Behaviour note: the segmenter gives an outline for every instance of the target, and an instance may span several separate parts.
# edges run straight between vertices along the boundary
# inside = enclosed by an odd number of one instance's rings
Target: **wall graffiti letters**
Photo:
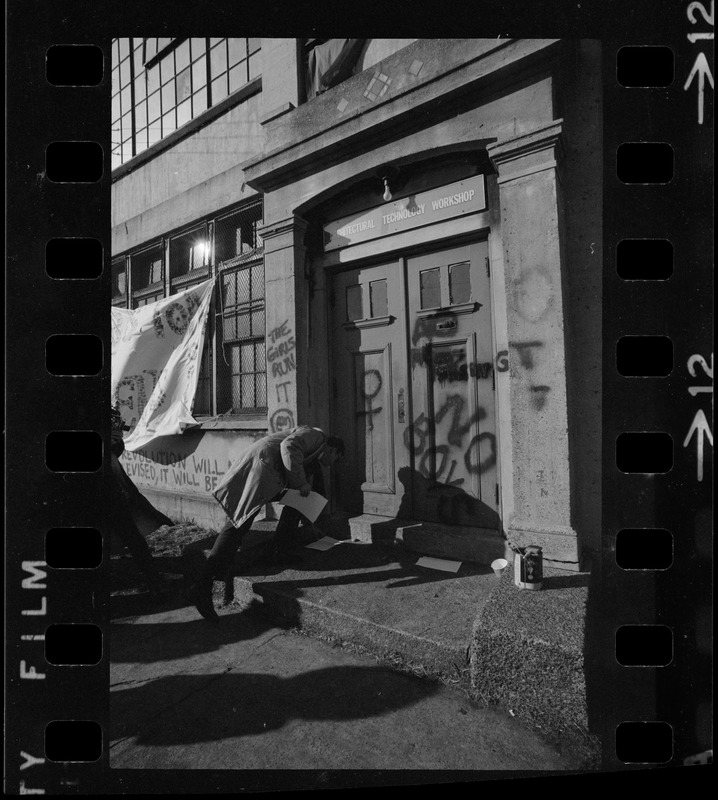
[[[286,382],[277,383],[275,386],[277,397],[277,403],[285,402],[289,402],[289,395],[287,387],[291,386],[291,382],[285,381]]]
[[[287,320],[270,331],[268,337],[271,343],[267,350],[267,359],[271,366],[272,377],[282,377],[296,371],[296,364],[294,352],[296,348],[295,338]]]
[[[525,368],[530,370],[535,367],[533,350],[544,347],[543,341],[528,341],[526,342],[511,342],[510,346],[518,352],[521,365]]]
[[[295,426],[294,416],[291,410],[282,407],[273,413],[270,419],[270,430],[274,433],[293,429]]]
[[[509,370],[509,354],[507,350],[502,350],[497,353],[495,360],[496,370],[498,372],[505,372]]]
[[[546,405],[548,398],[548,392],[550,392],[550,387],[542,385],[533,385],[529,388],[532,394],[532,404],[536,410],[541,410]]]
[[[173,490],[182,489],[191,493],[207,493],[215,490],[221,478],[232,463],[230,459],[225,460],[208,457],[201,457],[194,454],[185,456],[169,451],[125,451],[120,459],[124,469],[130,478],[141,485]]]
[[[267,353],[269,392],[273,383],[276,394],[276,403],[281,406],[272,413],[269,420],[270,431],[274,433],[292,429],[295,425],[294,413],[291,409],[294,394],[293,381],[286,378],[296,372],[296,361],[295,357],[296,339],[287,319],[284,322],[268,331],[267,338]]]

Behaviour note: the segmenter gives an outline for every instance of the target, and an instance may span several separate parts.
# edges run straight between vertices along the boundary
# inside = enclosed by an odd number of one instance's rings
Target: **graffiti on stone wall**
[[[513,300],[514,306],[521,317],[525,320],[532,323],[538,322],[546,316],[552,306],[554,293],[552,277],[548,270],[542,267],[532,267],[523,271],[513,282]]]
[[[281,324],[268,331],[267,337],[268,391],[274,391],[277,404],[281,406],[271,414],[269,421],[269,429],[273,433],[289,430],[295,427],[294,412],[290,409],[293,404],[293,380],[285,379],[296,372],[296,361],[295,357],[296,345],[295,337],[287,319]]]
[[[293,413],[290,409],[282,408],[275,411],[270,418],[269,426],[272,433],[276,433],[295,428],[295,422]]]
[[[544,342],[537,340],[532,341],[514,342],[510,342],[510,347],[517,351],[519,359],[520,366],[528,372],[532,372],[536,367],[539,353],[544,346]],[[548,401],[548,397],[551,387],[547,385],[531,383],[529,386],[529,391],[531,399],[531,404],[535,410],[540,411],[545,407]],[[516,377],[516,370],[512,370],[512,377]]]
[[[133,452],[125,451],[121,458],[123,467],[130,478],[143,485],[175,490],[180,489],[196,493],[209,493],[215,490],[220,480],[232,463],[229,459],[225,460],[208,457],[200,457],[194,454],[185,456],[169,451],[146,450]]]
[[[268,332],[269,347],[267,349],[267,360],[270,367],[272,378],[283,377],[296,371],[296,365],[295,356],[296,344],[293,332],[289,326],[288,319],[286,321]]]

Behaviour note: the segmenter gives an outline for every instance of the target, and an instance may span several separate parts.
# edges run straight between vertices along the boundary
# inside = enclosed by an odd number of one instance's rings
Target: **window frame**
[[[263,218],[263,201],[258,197],[186,225],[111,259],[113,287],[114,283],[114,269],[123,263],[126,275],[124,296],[112,295],[112,306],[134,309],[160,298],[166,298],[212,277],[218,278],[211,302],[205,340],[209,356],[209,375],[201,371],[200,379],[209,378],[209,412],[193,413],[198,422],[207,423],[218,418],[229,423],[236,422],[266,421],[268,410],[266,340],[266,280],[263,243],[257,231]],[[228,410],[220,411],[219,401],[222,396],[233,398],[231,363],[227,363],[225,352],[219,353],[225,344],[218,331],[218,320],[226,314],[222,301],[222,274],[252,269],[262,267],[262,283],[261,294],[236,304],[235,309],[247,307],[250,312],[262,311],[264,315],[264,329],[258,334],[233,340],[229,344],[238,348],[247,343],[260,344],[264,353],[263,390],[265,405],[245,408],[231,406]],[[206,232],[209,249],[207,268],[192,270],[172,278],[171,244],[202,230]],[[216,261],[218,223],[236,215],[247,215],[240,222],[253,232],[255,246],[223,261]],[[161,280],[140,289],[133,288],[132,271],[132,260],[157,248],[161,251]],[[220,375],[217,362],[223,357],[230,370],[230,374]],[[262,372],[257,370],[257,357],[255,351],[254,366],[255,401],[257,378]],[[160,290],[159,297],[154,296]]]
[[[260,77],[261,39],[241,38],[244,56],[231,66],[225,58],[225,69],[217,75],[212,74],[210,54],[214,46],[222,48],[228,59],[231,47],[229,38],[188,37],[172,39],[147,60],[146,53],[148,39],[130,37],[112,40],[111,55],[112,136],[111,149],[112,171],[118,170],[177,133],[191,128],[192,123],[225,103],[240,102],[249,94],[248,87]],[[177,54],[186,43],[188,63],[177,69]],[[179,75],[185,75],[188,91],[185,96],[178,97]],[[221,95],[212,96],[212,83],[223,81],[225,90]],[[232,71],[238,75],[240,66],[245,70],[234,85]],[[124,48],[128,55],[121,56],[121,42],[127,42]],[[126,71],[129,81],[121,83]]]

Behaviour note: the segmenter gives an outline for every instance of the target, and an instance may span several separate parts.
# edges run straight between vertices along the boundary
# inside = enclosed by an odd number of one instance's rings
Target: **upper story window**
[[[112,41],[112,169],[116,168],[153,145],[238,90],[259,75],[260,38],[227,38],[155,39],[125,38]]]

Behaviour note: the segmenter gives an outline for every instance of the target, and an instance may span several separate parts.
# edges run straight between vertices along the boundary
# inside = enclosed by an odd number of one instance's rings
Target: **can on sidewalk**
[[[542,588],[543,576],[543,565],[542,548],[538,546],[527,546],[515,554],[514,561],[514,582],[517,587],[523,589],[538,590]]]

